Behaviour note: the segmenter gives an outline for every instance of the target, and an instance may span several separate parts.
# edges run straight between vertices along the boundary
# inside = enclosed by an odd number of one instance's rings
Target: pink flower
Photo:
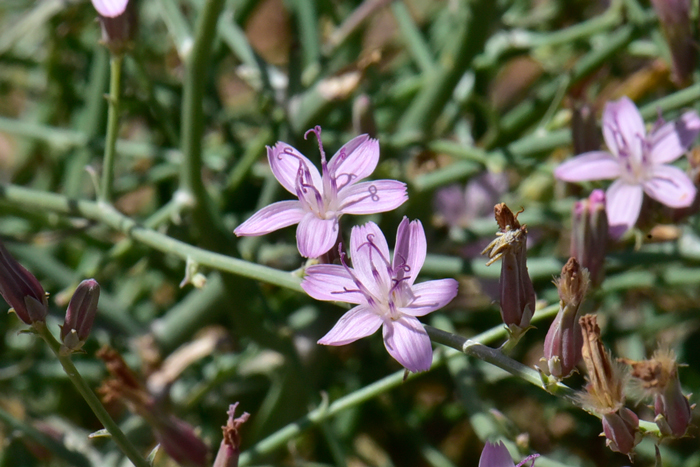
[[[494,444],[486,442],[480,458],[479,467],[516,467],[508,450],[502,442]],[[537,457],[539,457],[539,454],[533,454],[522,461],[517,467],[521,467],[531,460],[534,467],[534,462]]]
[[[385,237],[377,225],[371,222],[352,228],[350,248],[354,269],[347,266],[345,254],[341,252],[342,266],[326,264],[310,266],[301,287],[314,299],[330,301],[342,301],[358,305],[343,315],[335,326],[317,343],[327,345],[345,345],[372,334],[382,326],[385,346],[390,355],[411,372],[428,371],[432,362],[431,340],[417,318],[447,305],[457,294],[457,282],[452,278],[413,284],[425,260],[427,244],[423,227],[419,221],[410,222],[405,217],[398,228],[395,250],[392,263]]]
[[[129,0],[92,0],[93,5],[97,11],[101,16],[111,18],[116,17],[122,14],[125,10]]]
[[[327,253],[334,245],[338,237],[338,220],[344,214],[370,214],[391,211],[408,200],[405,183],[393,180],[381,180],[356,183],[372,174],[377,165],[379,157],[379,142],[366,135],[359,136],[346,143],[327,163],[321,142],[321,128],[317,126],[305,134],[313,131],[318,139],[321,156],[322,173],[304,156],[288,144],[279,141],[273,148],[268,147],[268,159],[273,173],[282,186],[291,193],[297,196],[299,200],[281,201],[263,208],[233,231],[238,236],[259,236],[297,223],[297,245],[301,256],[315,258]]]
[[[555,171],[555,177],[570,182],[609,179],[617,179],[607,190],[606,210],[611,230],[621,233],[635,225],[639,215],[644,194],[672,208],[688,207],[695,199],[696,189],[689,177],[680,169],[668,164],[682,156],[700,132],[700,118],[695,111],[686,112],[677,121],[667,123],[654,129],[648,135],[641,116],[633,102],[626,96],[617,101],[606,104],[603,116],[603,135],[610,152],[600,151],[588,152],[562,164]]]

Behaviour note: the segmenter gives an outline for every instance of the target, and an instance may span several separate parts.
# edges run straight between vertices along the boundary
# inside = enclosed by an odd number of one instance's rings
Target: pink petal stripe
[[[514,467],[514,463],[508,450],[502,442],[495,444],[487,442],[485,445],[480,458],[479,467]]]
[[[659,165],[651,168],[651,179],[643,183],[644,190],[649,196],[667,206],[674,208],[682,208],[690,206],[694,201],[696,194],[696,188],[686,173],[678,168],[670,165]]]
[[[235,229],[234,232],[237,236],[257,236],[266,234],[297,223],[304,217],[305,213],[301,206],[300,202],[295,200],[277,202],[263,208]]]
[[[268,159],[272,172],[281,185],[288,191],[296,196],[296,183],[301,164],[307,168],[311,175],[312,181],[315,187],[322,193],[322,186],[321,176],[317,169],[309,160],[293,147],[283,142],[279,142],[273,147],[267,147]]]
[[[630,185],[620,180],[616,180],[608,189],[606,193],[606,211],[611,232],[619,236],[627,230],[635,225],[639,215],[643,198],[643,191],[641,185]]]
[[[379,180],[363,182],[342,189],[338,194],[340,208],[338,209],[346,214],[369,214],[385,212],[392,210],[404,203],[408,198],[405,184],[395,180]]]
[[[381,299],[385,299],[391,286],[391,277],[388,270],[389,263],[384,262],[390,260],[390,255],[388,245],[383,233],[375,223],[369,222],[361,226],[354,226],[351,233],[350,250],[354,270],[358,278],[374,297]],[[370,239],[374,247],[369,245]]]
[[[641,162],[643,151],[643,144],[646,137],[646,129],[642,118],[634,103],[628,97],[624,97],[615,102],[608,102],[605,107],[602,120],[604,138],[608,147],[612,153],[619,156],[622,149],[626,146],[631,153],[630,156]]]
[[[677,121],[667,123],[653,133],[650,139],[651,147],[649,156],[650,160],[653,164],[663,164],[671,162],[682,156],[694,142],[700,132],[700,118],[697,113],[693,111],[685,112]]]
[[[343,266],[327,264],[309,266],[306,270],[306,274],[300,286],[313,298],[317,300],[332,301],[339,301],[356,304],[362,303],[366,301],[364,295],[359,291],[351,276]],[[344,292],[347,290],[351,292]]]
[[[370,335],[377,331],[382,324],[382,319],[372,311],[371,307],[364,305],[359,305],[344,314],[332,329],[322,338],[318,342],[319,344],[337,346],[349,344],[359,339]]]
[[[594,151],[585,153],[565,162],[557,167],[554,172],[555,177],[561,180],[572,182],[607,179],[613,179],[619,177],[621,172],[620,165],[617,160],[612,154],[602,151]]]
[[[405,216],[398,229],[393,261],[393,266],[399,280],[407,277],[405,283],[410,286],[414,283],[424,263],[427,249],[427,244],[424,230],[419,220],[409,222]],[[399,266],[403,266],[403,270],[399,270]]]
[[[385,346],[390,355],[408,370],[415,373],[429,370],[432,362],[432,353],[431,342],[427,333],[420,322],[416,318],[407,316],[402,316],[397,320],[388,320],[384,322],[383,333]]]
[[[401,312],[408,315],[417,317],[422,316],[442,308],[452,301],[457,294],[458,290],[458,282],[453,279],[443,279],[419,283],[414,285],[411,289],[416,298],[409,306],[400,308]]]
[[[333,156],[328,165],[330,173],[337,177],[344,173],[352,176],[352,183],[362,180],[372,174],[376,167],[379,160],[379,144],[377,140],[371,138],[367,135],[360,135],[347,143]],[[339,184],[345,184],[348,180],[344,177],[340,177]]]
[[[125,10],[129,0],[92,0],[93,5],[99,14],[104,17],[108,17],[112,18],[121,15]]]
[[[298,249],[301,255],[308,258],[316,258],[328,252],[336,243],[338,236],[338,230],[337,219],[321,219],[317,217],[315,213],[306,213],[299,223],[297,230],[297,243]]]

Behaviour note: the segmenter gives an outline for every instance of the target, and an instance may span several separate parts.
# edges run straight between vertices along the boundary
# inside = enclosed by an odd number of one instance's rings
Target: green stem
[[[180,177],[181,191],[192,198],[194,227],[201,234],[207,233],[216,234],[217,229],[213,227],[213,217],[208,208],[208,198],[202,178],[202,145],[204,122],[203,101],[205,85],[207,84],[208,67],[213,42],[216,35],[218,18],[224,4],[224,0],[207,0],[200,13],[197,24],[194,44],[191,51],[187,55],[181,123],[181,147],[184,159],[181,165]]]
[[[104,158],[102,172],[102,180],[99,198],[101,202],[110,203],[112,200],[112,193],[114,178],[114,169],[116,150],[116,144],[119,127],[119,107],[120,91],[121,71],[123,60],[123,54],[112,55],[110,62],[110,88],[108,100],[109,108],[108,113],[107,132],[104,151]]]
[[[156,250],[174,255],[184,260],[191,257],[201,265],[297,291],[302,292],[299,279],[290,273],[199,248],[147,228],[109,206],[86,200],[73,200],[61,195],[43,192],[12,185],[0,185],[0,198],[30,210],[47,210],[93,220],[104,224]]]
[[[112,438],[122,451],[132,462],[137,467],[151,467],[147,461],[131,443],[110,416],[95,394],[82,377],[71,360],[70,355],[61,355],[60,349],[61,345],[54,337],[44,322],[38,322],[33,325],[38,334],[44,339],[58,359],[68,377],[89,406],[95,415],[110,434]]]

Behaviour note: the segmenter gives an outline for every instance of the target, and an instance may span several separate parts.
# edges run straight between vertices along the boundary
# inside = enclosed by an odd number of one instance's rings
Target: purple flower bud
[[[204,467],[208,465],[207,459],[209,452],[208,446],[196,435],[192,426],[186,422],[172,415],[165,417],[160,415],[156,417],[146,417],[149,422],[153,427],[155,436],[161,447],[174,461],[183,466],[200,467]]]
[[[23,322],[30,325],[36,322],[44,322],[48,311],[48,303],[44,289],[34,275],[17,262],[0,241],[0,294]]]
[[[641,439],[639,432],[639,420],[636,414],[626,407],[623,407],[616,412],[609,414],[604,414],[602,419],[603,431],[606,438],[606,444],[612,451],[619,452],[623,454],[630,455],[635,446]]]
[[[604,277],[604,265],[606,249],[608,238],[608,223],[605,208],[605,194],[603,190],[597,189],[592,192],[588,199],[581,200],[575,203],[572,218],[572,229],[570,255],[576,258],[581,266],[589,270],[591,282],[595,286],[600,285]]]
[[[529,328],[531,319],[534,313],[536,302],[534,288],[528,273],[526,261],[526,252],[527,230],[526,225],[520,225],[517,218],[505,204],[501,203],[494,207],[495,217],[500,229],[495,240],[484,249],[482,254],[488,254],[490,259],[487,266],[502,258],[501,274],[499,283],[500,293],[500,303],[502,319],[510,331],[511,337],[516,340]]]
[[[480,458],[479,467],[516,467],[506,446],[501,442],[494,444],[486,442]],[[534,466],[535,460],[540,454],[534,454],[529,456],[519,463],[517,467],[525,466],[528,462],[532,461],[530,467]]]
[[[229,418],[226,426],[222,427],[223,431],[223,439],[216,457],[213,467],[237,467],[240,453],[240,435],[239,430],[242,424],[246,422],[250,416],[246,411],[239,418],[234,418],[238,402],[234,404],[230,405],[228,413]]]
[[[60,335],[65,348],[70,352],[76,351],[81,348],[88,337],[96,315],[100,292],[100,285],[93,279],[89,279],[81,282],[76,289],[69,303]]]
[[[560,301],[560,309],[547,334],[544,346],[544,356],[549,374],[560,379],[569,376],[581,359],[582,353],[583,338],[578,315],[579,309],[588,287],[589,279],[587,270],[581,267],[575,258],[570,258],[562,270],[561,278],[555,282],[559,291]]]
[[[600,133],[597,127],[596,115],[591,106],[584,103],[575,105],[572,115],[572,120],[571,124],[574,153],[579,154],[591,151],[596,151],[600,149],[601,142],[600,137]]]
[[[669,46],[672,58],[673,80],[677,85],[686,85],[695,66],[697,54],[696,46],[693,36],[689,0],[652,0],[651,2],[659,18],[661,26]]]
[[[122,54],[128,49],[136,35],[138,24],[138,20],[136,4],[136,0],[115,0],[111,1],[103,0],[93,0],[94,5],[99,14],[99,18],[102,30],[102,41],[110,50],[114,54]]]

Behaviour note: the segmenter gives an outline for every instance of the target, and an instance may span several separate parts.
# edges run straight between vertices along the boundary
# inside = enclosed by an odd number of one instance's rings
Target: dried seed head
[[[515,214],[507,207],[505,203],[500,203],[495,206],[494,209],[495,218],[498,224],[501,231],[505,232],[509,230],[515,230],[520,229],[521,225],[517,219],[519,212]]]
[[[624,386],[626,380],[624,369],[621,365],[611,359],[609,352],[605,349],[600,336],[600,329],[595,315],[585,315],[579,321],[583,334],[582,356],[588,373],[588,383],[586,387],[587,394],[582,397],[582,402],[596,412],[602,415],[617,412],[623,405],[625,401]]]
[[[247,421],[250,415],[245,411],[240,417],[235,418],[235,411],[238,405],[238,402],[229,406],[227,425],[223,426],[223,439],[216,457],[213,467],[236,467],[238,464],[238,459],[240,452],[240,444],[241,442],[239,430],[243,423]]]

